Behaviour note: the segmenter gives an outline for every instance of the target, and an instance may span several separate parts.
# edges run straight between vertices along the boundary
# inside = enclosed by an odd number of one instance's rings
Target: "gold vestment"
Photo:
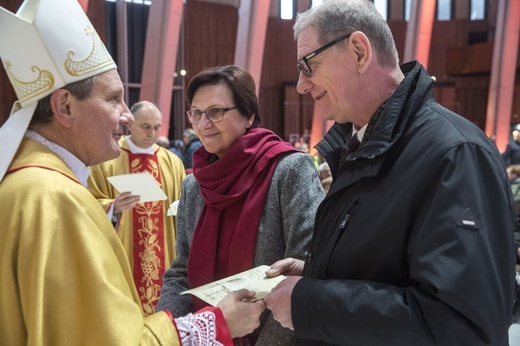
[[[182,162],[176,155],[164,148],[154,144],[154,155],[140,154],[132,154],[124,136],[119,142],[122,149],[121,155],[117,158],[92,167],[92,171],[88,181],[88,188],[107,212],[119,192],[108,182],[107,177],[131,173],[150,172],[159,183],[167,196],[167,200],[143,203],[139,203],[131,210],[126,211],[121,214],[116,230],[124,246],[134,276],[134,280],[144,312],[148,315],[154,312],[160,295],[164,271],[169,268],[175,256],[175,220],[173,216],[167,216],[167,210],[171,203],[179,199],[182,182],[185,177],[185,171]]]
[[[0,260],[0,345],[157,345],[162,344],[179,345],[179,338],[172,322],[164,311],[144,318],[133,281],[131,269],[123,247],[105,213],[91,193],[78,181],[75,175],[60,157],[43,145],[25,138],[22,142],[5,178],[0,185],[0,223],[1,227]]]

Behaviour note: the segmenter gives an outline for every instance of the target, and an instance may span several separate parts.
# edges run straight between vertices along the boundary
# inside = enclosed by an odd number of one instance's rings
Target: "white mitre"
[[[18,148],[32,117],[38,101],[65,85],[92,77],[117,67],[77,0],[25,0],[15,15],[0,6],[0,57],[18,99],[14,105],[10,117],[0,129],[0,183]]]

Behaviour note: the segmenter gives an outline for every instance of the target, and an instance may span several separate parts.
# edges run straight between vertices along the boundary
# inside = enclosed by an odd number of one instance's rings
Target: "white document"
[[[167,211],[167,216],[176,216],[177,214],[179,202],[179,200],[176,200],[170,205]]]
[[[214,307],[230,292],[245,288],[246,289],[257,292],[252,301],[263,299],[275,286],[286,278],[286,277],[282,275],[271,278],[266,278],[265,273],[270,267],[266,265],[263,265],[237,274],[199,287],[181,292],[180,294],[192,294],[203,300]]]
[[[130,191],[132,195],[140,195],[140,203],[153,201],[166,200],[167,197],[158,183],[151,174],[147,172],[142,173],[126,174],[117,176],[107,177],[107,180],[121,193]]]

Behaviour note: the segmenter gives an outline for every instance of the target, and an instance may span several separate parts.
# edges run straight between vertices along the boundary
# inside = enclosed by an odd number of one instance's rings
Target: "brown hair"
[[[231,90],[235,105],[240,113],[247,119],[254,115],[254,118],[252,127],[258,127],[260,120],[258,99],[256,93],[255,82],[251,75],[247,70],[235,65],[229,65],[227,66],[220,66],[208,68],[200,72],[190,80],[187,89],[187,94],[186,98],[188,105],[191,105],[195,93],[200,87],[210,85],[224,84]]]

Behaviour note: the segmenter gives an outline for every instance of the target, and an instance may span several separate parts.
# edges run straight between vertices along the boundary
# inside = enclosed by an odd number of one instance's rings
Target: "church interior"
[[[126,90],[126,101],[129,106],[140,100],[149,100],[159,105],[164,114],[162,134],[171,139],[182,137],[182,131],[191,126],[184,116],[186,108],[185,87],[191,77],[204,68],[219,65],[235,64],[247,68],[255,78],[262,117],[261,126],[270,129],[288,141],[310,141],[311,148],[330,125],[321,120],[310,96],[297,94],[295,86],[298,79],[296,47],[292,32],[295,16],[319,1],[308,0],[78,0],[82,6],[117,63]],[[510,139],[513,126],[520,122],[520,61],[519,48],[520,9],[519,0],[375,0],[375,4],[386,19],[393,33],[401,63],[417,59],[435,79],[435,97],[438,102],[475,123],[503,150]],[[7,120],[16,97],[7,77],[5,67],[0,66],[0,125]],[[0,5],[12,11],[17,10],[23,0],[0,0]]]

